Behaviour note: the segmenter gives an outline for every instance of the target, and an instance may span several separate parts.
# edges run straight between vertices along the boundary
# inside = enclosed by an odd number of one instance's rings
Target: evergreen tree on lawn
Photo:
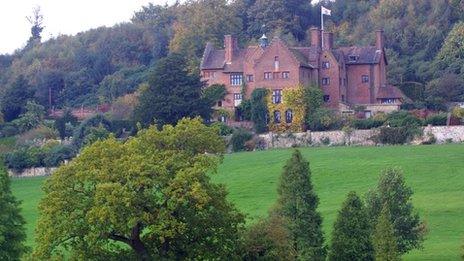
[[[276,210],[286,220],[292,243],[298,260],[325,260],[326,252],[324,244],[324,239],[321,226],[322,220],[320,213],[316,211],[319,200],[313,189],[311,181],[311,174],[309,166],[309,162],[304,159],[299,150],[295,150],[293,154],[284,167],[280,180],[280,184],[278,188],[278,200]]]
[[[211,108],[207,101],[202,98],[202,90],[204,83],[200,80],[200,76],[195,74],[189,74],[187,69],[188,65],[187,60],[182,56],[178,54],[170,54],[169,56],[158,61],[149,80],[149,87],[141,90],[141,94],[139,99],[139,103],[135,109],[135,116],[136,120],[146,126],[152,123],[156,123],[160,126],[167,124],[174,124],[184,117],[191,117],[200,116],[204,119],[208,119],[211,112]]]
[[[393,225],[395,237],[397,241],[398,253],[403,254],[409,252],[410,250],[420,248],[422,245],[426,231],[425,223],[421,221],[419,216],[414,209],[411,201],[411,197],[413,193],[411,188],[406,185],[402,171],[395,168],[390,168],[383,171],[380,178],[379,183],[376,189],[369,192],[367,196],[367,205],[370,219],[372,224],[376,224],[377,220],[381,213],[383,206],[386,205],[390,213],[390,221]]]
[[[20,260],[20,257],[29,249],[23,244],[26,238],[25,227],[24,228],[25,222],[20,213],[20,207],[19,209],[20,202],[15,199],[11,192],[10,185],[10,181],[6,170],[4,166],[0,164],[0,260]]]
[[[395,261],[400,260],[397,247],[396,240],[394,233],[393,227],[390,221],[390,214],[387,205],[383,206],[381,213],[376,224],[373,236],[373,241],[375,253],[375,260],[384,261]]]
[[[371,240],[371,229],[368,218],[366,209],[363,202],[355,192],[350,192],[342,206],[334,225],[334,229],[332,235],[332,243],[329,256],[329,260],[347,260],[374,260],[373,255],[373,248]]]

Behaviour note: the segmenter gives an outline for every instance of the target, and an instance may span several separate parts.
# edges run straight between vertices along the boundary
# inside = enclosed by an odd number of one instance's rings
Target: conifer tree
[[[396,241],[394,234],[393,227],[390,221],[390,213],[386,204],[384,206],[378,219],[373,235],[373,242],[375,253],[375,260],[384,261],[393,261],[400,260],[398,251]]]
[[[371,228],[369,223],[366,209],[363,202],[355,192],[350,192],[342,206],[334,225],[334,229],[332,235],[332,243],[329,256],[329,260],[373,260],[373,248],[371,240]]]
[[[325,260],[326,252],[324,244],[324,239],[321,227],[322,221],[320,213],[316,211],[319,200],[313,189],[311,181],[311,174],[309,166],[309,162],[304,159],[299,150],[295,150],[293,154],[284,167],[280,180],[280,184],[278,188],[278,194],[279,196],[277,204],[276,211],[286,220],[291,239],[292,244],[298,260]]]
[[[420,248],[424,239],[426,228],[425,224],[421,221],[419,216],[415,211],[411,201],[411,197],[413,193],[411,188],[406,185],[402,171],[395,168],[390,168],[383,171],[380,177],[379,183],[376,189],[369,192],[367,196],[367,205],[370,219],[373,225],[376,224],[377,220],[380,215],[383,206],[387,205],[390,215],[390,222],[392,223],[399,253],[402,254],[406,253],[413,249]]]
[[[10,181],[6,170],[4,166],[0,164],[0,260],[19,260],[20,258],[28,249],[24,244],[26,238],[25,227],[24,228],[25,222],[20,213],[20,207],[19,209],[20,202],[15,199],[11,192],[10,185]]]

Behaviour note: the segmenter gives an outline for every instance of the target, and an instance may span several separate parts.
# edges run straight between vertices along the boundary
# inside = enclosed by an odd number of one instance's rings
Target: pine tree
[[[395,237],[393,227],[390,221],[390,214],[387,204],[382,209],[381,214],[378,219],[373,235],[373,241],[375,253],[375,260],[382,261],[393,261],[400,260]]]
[[[299,150],[295,150],[293,154],[284,167],[280,180],[280,184],[278,188],[278,194],[279,196],[277,204],[276,211],[286,219],[293,247],[299,260],[325,260],[326,252],[324,244],[324,239],[321,227],[322,221],[321,215],[316,210],[319,200],[313,189],[311,181],[311,174],[309,166],[309,162],[304,159]]]
[[[20,202],[15,199],[11,192],[10,185],[10,181],[6,170],[4,166],[0,164],[0,260],[19,260],[20,258],[28,249],[24,244],[24,240],[26,239],[25,226],[24,228],[25,222],[23,218],[20,214],[20,210],[19,206]]]
[[[375,225],[380,214],[383,206],[387,205],[390,215],[390,222],[392,223],[399,253],[402,254],[409,252],[410,250],[420,248],[424,239],[426,231],[426,227],[415,210],[411,201],[411,197],[413,193],[411,188],[406,185],[401,169],[391,168],[383,171],[380,178],[379,183],[376,189],[368,193],[367,198],[367,205],[370,219],[373,225]]]
[[[332,243],[329,256],[329,260],[373,260],[373,248],[371,240],[371,227],[368,218],[366,209],[363,202],[355,192],[350,192],[342,206],[334,225],[334,229],[332,235]]]

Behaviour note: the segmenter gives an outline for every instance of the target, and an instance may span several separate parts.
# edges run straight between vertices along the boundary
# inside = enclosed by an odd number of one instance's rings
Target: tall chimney
[[[315,27],[311,27],[310,29],[311,45],[311,46],[316,47],[321,47],[321,30],[319,28]]]
[[[333,33],[331,32],[325,32],[324,30],[323,35],[323,45],[324,43],[323,49],[326,50],[331,50],[333,47]]]
[[[377,30],[376,31],[376,48],[379,50],[383,50],[384,48],[384,40],[385,42],[384,35],[384,31],[381,29]]]
[[[227,63],[231,63],[233,58],[234,54],[238,47],[237,43],[237,39],[231,35],[225,35],[224,41],[225,55],[225,62]]]

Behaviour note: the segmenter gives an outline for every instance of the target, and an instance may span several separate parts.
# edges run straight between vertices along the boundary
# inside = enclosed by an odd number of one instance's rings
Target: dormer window
[[[358,60],[358,56],[354,55],[349,55],[349,61],[352,62],[356,62]]]

